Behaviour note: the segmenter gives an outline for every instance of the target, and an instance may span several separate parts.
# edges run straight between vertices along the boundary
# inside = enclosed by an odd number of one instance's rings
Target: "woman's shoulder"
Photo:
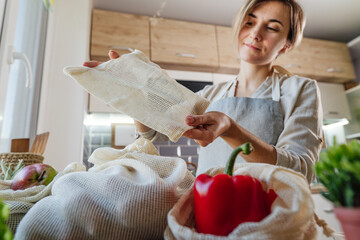
[[[317,91],[318,87],[317,82],[316,80],[310,78],[297,75],[294,75],[290,76],[286,74],[280,74],[279,78],[280,80],[280,84],[281,88],[285,90],[287,89],[295,91],[302,91],[304,90]]]

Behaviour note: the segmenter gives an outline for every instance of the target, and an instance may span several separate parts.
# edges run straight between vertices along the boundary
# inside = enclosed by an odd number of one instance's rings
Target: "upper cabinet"
[[[150,22],[151,30],[150,38],[151,44],[151,60],[164,68],[171,69],[193,70],[204,71],[215,71],[218,67],[218,53],[217,48],[215,26],[213,25],[204,24],[181,21],[158,18],[151,18]]]
[[[326,81],[339,83],[343,83],[351,81],[355,79],[355,74],[349,50],[345,43],[321,40],[316,39],[304,38],[301,44],[296,48],[281,56],[276,60],[276,64],[283,66],[292,73],[313,78],[319,81]]]
[[[129,52],[125,49],[138,49],[145,53],[152,61],[158,64],[164,69],[219,73],[237,74],[239,70],[239,59],[234,50],[232,39],[232,29],[228,27],[159,18],[155,18],[109,11],[94,9],[92,22],[91,55],[92,60],[107,61],[109,49],[114,49],[121,53]],[[345,43],[306,38],[304,38],[300,46],[278,57],[275,63],[284,67],[290,72],[320,81],[336,83],[352,82],[355,78],[354,70],[348,47]]]
[[[217,40],[219,56],[219,71],[217,72],[236,74],[239,72],[239,66],[240,60],[236,54],[232,39],[232,28],[228,27],[218,26],[216,26]]]
[[[130,52],[130,49],[139,49],[150,58],[150,43],[149,36],[150,32],[149,25],[149,17],[102,10],[94,9],[92,19],[91,45],[90,54],[92,60],[105,61],[109,60],[108,53],[110,49],[115,50],[121,54]]]

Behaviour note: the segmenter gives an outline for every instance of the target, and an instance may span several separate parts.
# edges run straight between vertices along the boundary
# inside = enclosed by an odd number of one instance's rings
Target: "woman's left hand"
[[[226,114],[219,112],[208,112],[202,115],[192,115],[187,116],[185,120],[187,125],[195,127],[187,131],[182,135],[184,136],[193,139],[202,146],[204,147],[211,143],[218,137],[226,134],[229,129],[231,125],[231,119]]]

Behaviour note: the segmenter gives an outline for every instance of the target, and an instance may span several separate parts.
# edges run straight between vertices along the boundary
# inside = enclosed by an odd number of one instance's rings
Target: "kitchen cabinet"
[[[92,60],[105,61],[109,60],[108,53],[110,49],[114,49],[121,54],[128,53],[130,49],[137,49],[141,51],[150,58],[150,42],[149,35],[150,31],[149,26],[149,17],[145,16],[126,14],[117,12],[94,9],[92,17],[92,24],[91,39],[90,54]]]
[[[357,86],[346,91],[346,95],[350,106],[351,120],[350,122],[349,120],[349,124],[344,126],[345,134],[347,139],[360,139],[360,85]]]
[[[91,50],[91,59],[103,61],[108,60],[108,50],[112,48],[123,54],[129,48],[142,50],[153,61],[165,69],[220,73],[237,74],[239,67],[239,59],[234,50],[232,39],[232,28],[228,27],[160,18],[155,18],[109,11],[94,9],[92,23]],[[307,38],[304,38],[300,46],[278,57],[276,64],[283,66],[292,73],[312,78],[319,81],[338,83],[352,82],[355,78],[355,72],[347,44],[338,42]]]
[[[214,25],[196,23],[159,18],[151,18],[150,22],[151,60],[160,65],[162,68],[176,70],[193,70],[214,72],[218,67],[218,54],[216,40],[216,33]]]
[[[319,90],[320,88],[321,99],[323,110],[323,117],[325,121],[330,121],[337,120],[345,118],[350,121],[351,115],[348,101],[343,84],[331,83],[318,82]]]
[[[326,81],[330,82],[343,83],[351,81],[355,79],[355,73],[348,47],[345,43],[308,38],[304,38],[301,44],[296,48],[277,58],[276,64],[283,66],[292,73],[312,78],[319,81]]]
[[[239,68],[240,60],[235,51],[232,38],[232,28],[228,27],[220,26],[216,26],[216,30],[217,44],[219,55],[219,68],[218,72],[225,73],[234,74],[238,74],[239,70]]]

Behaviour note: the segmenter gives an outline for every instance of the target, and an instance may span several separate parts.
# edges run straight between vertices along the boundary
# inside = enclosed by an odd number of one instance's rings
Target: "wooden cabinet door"
[[[175,69],[205,71],[212,71],[218,68],[218,59],[215,29],[214,25],[196,23],[158,18],[151,18],[150,22],[151,28],[151,60],[155,62],[164,68],[171,69]]]
[[[275,63],[284,67],[289,71],[295,74],[312,78],[319,81],[325,81],[337,83],[343,83],[355,79],[355,74],[347,44],[343,43],[316,39],[304,38],[301,44],[296,48],[283,55],[279,56]]]
[[[239,70],[240,60],[235,51],[234,45],[232,39],[232,28],[230,27],[216,26],[216,32],[217,40],[219,55],[219,72],[237,74]]]
[[[112,49],[121,54],[129,53],[129,49],[137,49],[141,51],[150,58],[149,22],[149,17],[102,10],[94,9],[92,19],[91,47],[90,54],[93,60],[105,61],[109,60],[108,55],[109,50]]]
[[[311,43],[311,51],[313,52],[314,64],[314,68],[315,74],[320,78],[317,80],[322,80],[321,77],[325,79],[334,79],[334,82],[343,82],[350,81],[355,79],[355,75],[353,66],[352,61],[348,47],[346,43],[320,40],[316,39],[308,39]]]

